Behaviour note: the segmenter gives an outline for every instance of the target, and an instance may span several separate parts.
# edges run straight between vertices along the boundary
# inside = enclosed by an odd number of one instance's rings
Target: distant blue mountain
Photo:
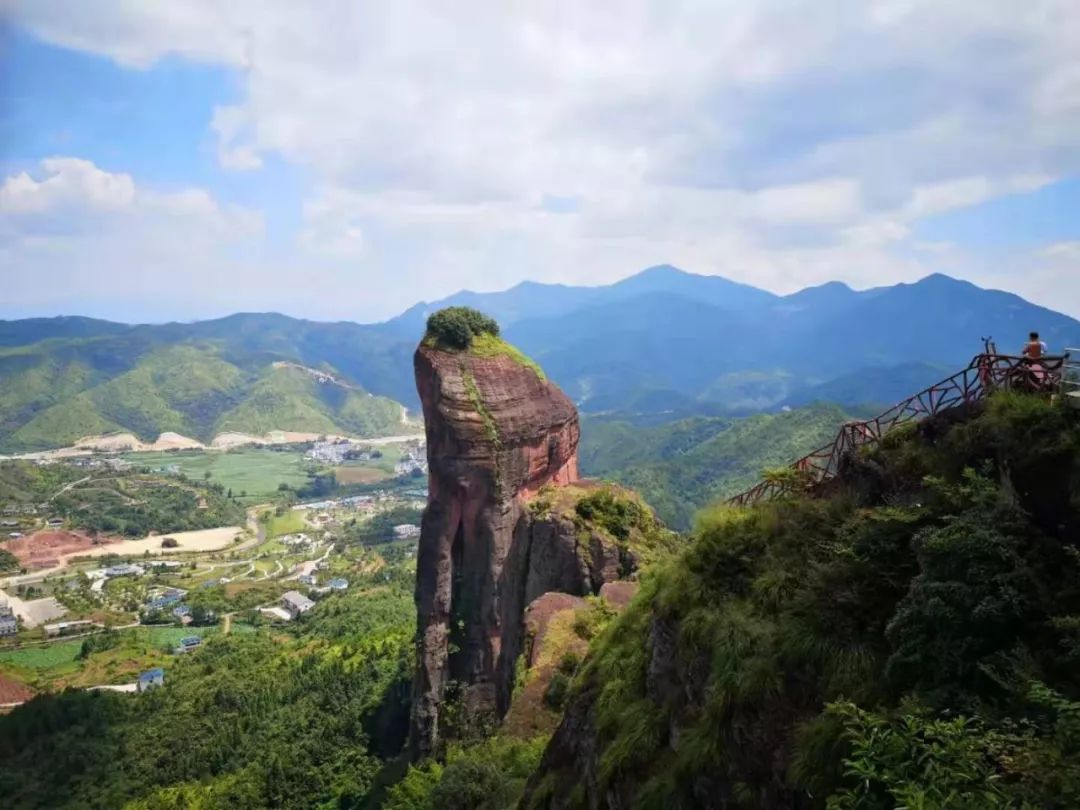
[[[430,313],[446,305],[470,305],[499,319],[507,337],[538,360],[585,412],[626,413],[639,420],[661,421],[665,415],[744,413],[821,400],[851,405],[888,403],[962,365],[981,349],[980,337],[993,335],[1002,351],[1018,352],[1030,330],[1038,329],[1054,351],[1080,344],[1080,322],[1005,292],[988,290],[938,274],[914,283],[857,291],[835,282],[780,296],[717,276],[696,275],[662,264],[610,285],[586,287],[525,282],[495,294],[464,291],[435,302],[418,304],[381,324],[319,323],[272,313],[241,313],[211,321],[134,326],[78,317],[0,322],[0,347],[36,346],[33,352],[0,353],[0,386],[4,385],[6,368],[24,375],[35,363],[51,369],[77,362],[90,386],[134,368],[145,354],[172,343],[211,342],[227,361],[247,368],[287,357],[310,366],[327,367],[366,390],[417,406],[410,358]],[[16,424],[48,403],[20,397],[19,413],[5,414],[0,396],[0,426]]]

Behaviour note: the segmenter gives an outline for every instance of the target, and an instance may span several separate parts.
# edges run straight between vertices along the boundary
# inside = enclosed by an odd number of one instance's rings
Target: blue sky
[[[382,3],[193,2],[182,4],[15,0],[0,56],[0,317],[81,313],[135,322],[201,318],[242,310],[275,310],[312,318],[374,320],[460,289],[499,290],[525,279],[578,284],[608,283],[652,264],[668,263],[785,292],[835,279],[863,288],[944,272],[1080,315],[1080,8],[1069,0],[927,2],[923,0],[726,2],[541,5],[494,11],[488,4]]]

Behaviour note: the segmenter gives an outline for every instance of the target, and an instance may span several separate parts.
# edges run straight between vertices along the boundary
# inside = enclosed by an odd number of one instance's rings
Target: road
[[[296,580],[304,573],[306,568],[310,565],[312,570],[316,569],[317,564],[327,559],[333,550],[333,545],[331,542],[322,556],[316,559],[304,561],[297,566],[298,571],[286,578],[289,580]]]
[[[46,500],[47,503],[78,485],[90,480],[92,476],[87,476],[76,481],[70,483],[60,489]]]

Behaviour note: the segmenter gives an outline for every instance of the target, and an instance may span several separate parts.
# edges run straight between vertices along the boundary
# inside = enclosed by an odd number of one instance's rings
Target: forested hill
[[[140,695],[74,689],[39,696],[0,719],[0,805],[6,809],[65,808],[72,810],[161,810],[172,809],[233,810],[267,808],[361,808],[385,762],[399,751],[406,731],[415,621],[412,599],[415,565],[398,550],[386,558],[369,551],[361,566],[349,573],[351,589],[325,598],[301,620],[284,627],[244,626],[212,636],[196,653],[171,657],[165,669],[165,687]],[[122,630],[87,639],[83,648],[87,655],[125,643]]]
[[[639,492],[668,526],[680,531],[689,531],[695,513],[709,504],[739,492],[759,480],[763,470],[785,466],[793,460],[832,441],[839,426],[849,417],[840,407],[829,405],[815,405],[776,414],[762,414],[744,418],[696,417],[645,427],[619,418],[593,417],[583,422],[580,462],[583,475],[617,481]]]
[[[0,451],[33,450],[64,446],[86,436],[127,431],[150,443],[166,430],[207,443],[223,430],[261,435],[273,430],[377,436],[403,433],[404,407],[390,398],[375,396],[346,380],[325,360],[313,370],[294,363],[287,347],[273,348],[274,339],[268,336],[266,348],[247,345],[242,333],[231,338],[166,339],[167,327],[162,332],[134,329],[116,333],[45,340],[23,346],[0,348]]]
[[[1080,322],[1014,296],[935,274],[916,283],[858,291],[836,283],[781,296],[714,276],[700,276],[662,265],[608,286],[580,287],[526,283],[497,294],[464,292],[433,304],[420,304],[382,324],[320,323],[274,314],[240,314],[204,322],[133,326],[79,317],[0,322],[0,449],[28,448],[121,426],[146,436],[166,429],[202,438],[218,429],[258,430],[260,426],[318,431],[371,432],[386,428],[386,410],[356,396],[354,389],[297,391],[300,380],[268,373],[278,359],[333,373],[352,387],[417,408],[411,357],[428,313],[448,304],[468,304],[489,313],[503,325],[506,338],[537,360],[585,414],[619,412],[665,419],[699,415],[742,415],[824,400],[845,406],[886,405],[955,371],[981,349],[980,336],[993,335],[1004,352],[1017,352],[1031,329],[1039,330],[1054,352],[1080,343]]]
[[[614,810],[618,808],[854,810],[993,810],[1080,807],[1080,414],[1036,396],[1002,395],[898,429],[879,446],[862,450],[821,497],[791,497],[749,508],[707,510],[683,550],[642,573],[640,590],[623,612],[596,623],[595,606],[577,614],[574,632],[598,628],[585,655],[563,654],[545,700],[560,707],[561,721],[542,753],[508,724],[485,739],[466,739],[450,747],[445,763],[420,763],[390,792],[390,810]]]
[[[896,431],[881,446],[859,453],[827,498],[791,498],[746,509],[717,509],[705,514],[687,551],[647,577],[634,603],[597,639],[575,680],[571,701],[520,806],[532,808],[641,807],[702,808],[1072,808],[1080,805],[1080,419],[1075,411],[1034,396],[1001,394],[968,412],[955,410]]]

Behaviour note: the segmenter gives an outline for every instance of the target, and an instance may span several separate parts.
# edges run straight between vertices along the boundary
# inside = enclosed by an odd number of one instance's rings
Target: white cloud
[[[1080,263],[1080,240],[1066,241],[1054,243],[1043,248],[1039,251],[1037,255],[1045,259],[1067,261]],[[1080,273],[1080,267],[1078,267],[1076,272]]]
[[[246,129],[245,111],[237,107],[218,107],[214,111],[210,126],[217,136],[219,162],[226,169],[243,171],[257,169],[263,165],[262,159],[252,145],[239,142]]]
[[[142,320],[150,310],[158,317],[175,303],[182,313],[207,291],[228,291],[232,274],[250,275],[257,265],[251,261],[250,245],[262,239],[263,223],[260,212],[221,204],[203,189],[162,190],[141,187],[128,175],[108,172],[85,160],[65,157],[43,159],[35,171],[9,176],[0,186],[0,264],[4,269],[5,299],[44,313],[124,311],[128,320]]]
[[[0,213],[11,215],[41,213],[61,206],[82,205],[95,209],[118,208],[132,204],[135,196],[135,187],[131,177],[125,174],[113,174],[102,171],[88,161],[75,158],[53,157],[41,161],[41,167],[45,176],[40,181],[34,179],[26,172],[7,178],[0,187]]]
[[[766,188],[752,195],[751,207],[753,212],[767,221],[807,223],[824,225],[849,222],[860,215],[861,209],[858,183],[851,179],[839,178],[790,186]]]
[[[26,0],[16,6],[14,19],[48,41],[108,56],[125,66],[144,70],[168,55],[235,69],[241,95],[213,112],[210,127],[222,168],[255,172],[272,155],[300,168],[310,184],[292,254],[273,265],[321,268],[331,289],[316,315],[385,315],[419,297],[433,298],[464,286],[489,290],[526,278],[581,283],[608,281],[653,262],[667,261],[784,291],[834,278],[865,285],[907,280],[937,269],[965,273],[976,281],[993,276],[956,252],[911,243],[921,219],[1033,188],[1080,171],[1080,7],[1072,0],[959,0],[871,0],[824,7],[812,0],[501,4],[412,0],[390,3],[190,0],[184,3],[60,0]],[[37,185],[20,178],[8,181],[20,205],[43,204]],[[358,287],[378,294],[370,312],[351,311]],[[553,215],[543,204],[552,197],[575,200],[573,210]]]

